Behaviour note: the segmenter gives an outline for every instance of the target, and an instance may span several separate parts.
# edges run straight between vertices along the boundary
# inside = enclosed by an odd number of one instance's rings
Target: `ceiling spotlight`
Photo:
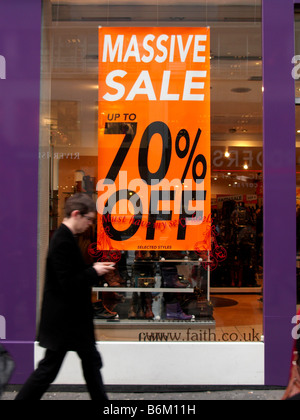
[[[230,157],[230,154],[227,150],[224,155],[227,159],[228,158]]]

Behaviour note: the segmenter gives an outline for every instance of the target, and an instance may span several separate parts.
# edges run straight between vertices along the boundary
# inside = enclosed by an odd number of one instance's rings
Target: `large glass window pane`
[[[116,275],[107,278],[93,290],[96,335],[98,340],[173,341],[259,341],[262,335],[263,304],[262,300],[263,278],[263,185],[261,4],[258,0],[238,0],[227,3],[217,1],[147,0],[133,1],[95,0],[90,2],[70,0],[66,1],[44,0],[42,99],[40,169],[44,181],[40,183],[40,202],[50,210],[40,218],[40,240],[44,249],[55,230],[63,220],[65,201],[75,192],[85,192],[97,200],[98,169],[102,162],[98,150],[98,118],[99,60],[98,27],[109,28],[117,27],[132,28],[142,27],[157,28],[211,28],[210,56],[211,78],[211,180],[211,251],[187,249],[172,252],[137,249],[103,254],[97,245],[97,225],[80,238],[80,245],[88,264],[106,256],[118,262]],[[113,136],[134,128],[132,123],[117,127],[106,126],[107,133]],[[43,282],[42,274],[45,254],[40,254],[40,289]]]

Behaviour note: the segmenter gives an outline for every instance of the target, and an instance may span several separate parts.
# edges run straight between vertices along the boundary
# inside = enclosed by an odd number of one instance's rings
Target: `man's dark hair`
[[[91,212],[96,212],[96,205],[92,199],[88,194],[80,193],[78,193],[73,196],[67,199],[65,206],[65,217],[70,219],[72,212],[77,210],[79,211],[81,215],[85,215]]]

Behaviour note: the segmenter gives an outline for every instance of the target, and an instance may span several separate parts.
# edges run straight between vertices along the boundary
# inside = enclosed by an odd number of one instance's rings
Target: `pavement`
[[[203,389],[197,392],[193,391],[189,392],[145,392],[108,392],[108,394],[110,401],[177,401],[175,402],[184,401],[222,400],[234,400],[239,401],[243,400],[258,401],[271,400],[279,401],[281,400],[285,390],[282,388],[253,388],[247,387],[243,389],[239,388],[217,389]],[[43,400],[73,400],[77,401],[84,400],[90,400],[89,395],[84,389],[76,389],[76,387],[69,388],[67,387],[55,388],[52,389],[44,395]],[[1,400],[13,400],[17,394],[17,389],[9,388],[2,396]]]

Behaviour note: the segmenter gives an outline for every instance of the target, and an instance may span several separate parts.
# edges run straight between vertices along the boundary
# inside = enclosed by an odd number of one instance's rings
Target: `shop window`
[[[107,29],[116,27],[125,28],[155,28],[163,34],[164,28],[210,28],[210,94],[211,98],[210,143],[210,166],[207,170],[211,199],[211,212],[205,215],[209,233],[210,246],[174,250],[161,247],[144,249],[142,242],[136,249],[124,250],[116,248],[110,251],[99,246],[99,232],[107,227],[101,218],[93,228],[80,238],[80,246],[88,264],[105,258],[117,262],[117,270],[93,290],[96,336],[98,340],[221,342],[260,341],[263,334],[263,176],[261,2],[257,0],[239,1],[232,5],[219,4],[217,0],[186,3],[180,0],[169,2],[144,0],[127,2],[100,0],[89,5],[75,1],[64,2],[44,0],[43,39],[40,173],[44,175],[40,184],[40,208],[46,210],[40,213],[40,238],[42,249],[46,250],[49,238],[62,221],[65,202],[75,192],[88,193],[96,202],[98,198],[97,186],[102,166],[98,145],[99,127],[104,131],[108,140],[117,137],[132,141],[136,129],[134,116],[118,122],[118,101],[109,120],[101,121],[101,105],[98,101],[99,89],[99,26]],[[192,150],[192,143],[182,131],[177,152],[187,162]],[[40,290],[43,284],[44,251],[40,253]],[[148,163],[151,173],[158,173],[159,159]],[[163,231],[167,217],[155,220],[155,227]],[[166,93],[175,99],[183,93],[174,91]],[[173,64],[173,71],[180,73],[182,66]],[[182,57],[186,52],[187,44],[181,44]],[[171,125],[172,114],[164,125]],[[111,50],[111,54],[118,54],[118,50]],[[153,138],[159,149],[161,144]],[[136,51],[132,43],[132,55]],[[195,244],[202,239],[195,238]]]

